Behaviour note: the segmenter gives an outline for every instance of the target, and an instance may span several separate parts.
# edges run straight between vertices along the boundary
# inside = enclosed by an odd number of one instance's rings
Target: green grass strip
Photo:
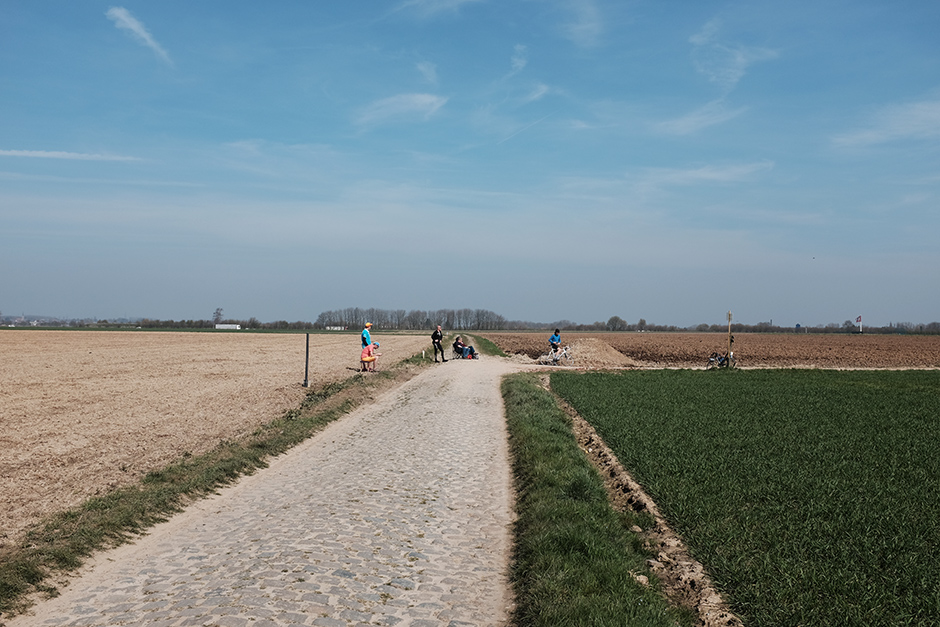
[[[506,357],[506,353],[490,340],[476,335],[468,336],[471,341],[467,342],[473,345],[476,351],[484,355]]]
[[[309,392],[299,407],[260,427],[249,437],[231,442],[224,442],[204,455],[188,456],[165,468],[150,472],[138,483],[117,489],[103,496],[90,499],[77,507],[53,516],[43,524],[28,531],[23,542],[0,555],[0,616],[22,609],[25,596],[35,590],[54,595],[55,589],[44,583],[53,571],[74,569],[96,551],[118,545],[180,510],[188,500],[210,494],[240,477],[267,466],[267,460],[286,451],[361,404],[378,382],[395,376],[394,372],[384,371],[367,376],[358,374],[346,380]],[[402,363],[421,364],[420,355]],[[344,400],[338,394],[351,389],[354,393]]]
[[[517,519],[510,577],[516,593],[515,624],[530,626],[630,626],[639,627],[689,624],[689,619],[670,607],[656,589],[639,584],[632,574],[648,574],[640,541],[628,528],[636,521],[614,511],[608,503],[602,480],[577,446],[568,417],[558,408],[552,395],[540,387],[534,375],[515,375],[505,378],[501,386],[507,414],[517,498]]]
[[[749,625],[854,626],[940,626],[940,373],[929,371],[873,371],[759,370],[710,372],[684,370],[581,374],[562,372],[552,374],[552,388],[591,422],[622,463],[647,490],[699,560],[703,562],[734,611]]]

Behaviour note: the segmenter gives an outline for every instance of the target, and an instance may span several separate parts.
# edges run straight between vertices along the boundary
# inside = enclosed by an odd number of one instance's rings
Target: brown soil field
[[[209,333],[1,330],[0,335],[0,504],[0,548],[20,539],[24,530],[48,515],[75,506],[90,497],[131,482],[188,454],[196,455],[247,433],[297,407],[308,390],[304,386],[305,335],[301,334]],[[359,364],[359,339],[357,334],[310,334],[310,389],[354,376]],[[381,343],[379,368],[431,348],[429,335],[384,334],[378,328],[372,337]]]
[[[759,368],[931,369],[940,367],[940,336],[840,334],[765,334],[735,333],[733,350],[739,368]],[[571,366],[592,368],[623,367],[664,367],[687,368],[704,367],[711,352],[724,352],[727,348],[727,334],[703,333],[562,333],[562,343],[571,345],[573,357]],[[534,359],[547,352],[549,333],[521,333],[487,332],[480,335],[496,343],[505,353],[523,355]]]

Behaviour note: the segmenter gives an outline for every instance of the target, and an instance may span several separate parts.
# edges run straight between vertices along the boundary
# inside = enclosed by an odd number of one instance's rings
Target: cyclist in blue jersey
[[[560,330],[556,328],[554,334],[550,336],[549,340],[552,350],[559,350],[561,340],[560,335]]]

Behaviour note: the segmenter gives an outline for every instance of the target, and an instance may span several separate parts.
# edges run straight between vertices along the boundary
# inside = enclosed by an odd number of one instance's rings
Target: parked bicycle
[[[733,352],[722,354],[714,351],[709,358],[706,367],[707,370],[723,368],[727,368],[732,369],[736,367],[736,360]]]
[[[568,364],[572,358],[569,345],[558,349],[552,349],[547,353],[542,355],[539,359],[539,363],[544,364],[550,364],[555,365],[561,363]]]

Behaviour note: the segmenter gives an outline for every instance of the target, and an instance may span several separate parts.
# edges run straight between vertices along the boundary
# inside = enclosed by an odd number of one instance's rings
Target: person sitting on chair
[[[476,359],[476,354],[474,348],[463,343],[461,336],[457,336],[453,345],[454,351],[462,354],[463,358],[470,359]]]
[[[364,372],[366,371],[375,372],[375,368],[377,361],[377,357],[382,355],[374,350],[379,347],[378,341],[363,348],[361,355],[361,371]]]

